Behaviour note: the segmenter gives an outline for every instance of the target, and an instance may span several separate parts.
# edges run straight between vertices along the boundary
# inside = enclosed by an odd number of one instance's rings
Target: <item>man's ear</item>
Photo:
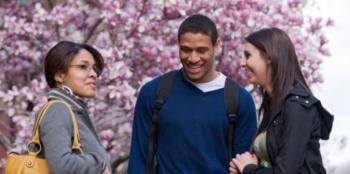
[[[221,44],[221,40],[219,39],[218,38],[214,45],[214,47],[215,55],[220,54],[218,52],[220,49]]]
[[[270,65],[272,63],[270,59],[267,59],[267,64]]]
[[[55,81],[60,84],[63,84],[65,76],[65,74],[61,72],[57,72],[54,77]]]
[[[221,44],[221,40],[220,39],[216,39],[218,40],[216,41],[214,46],[216,50],[220,48]]]

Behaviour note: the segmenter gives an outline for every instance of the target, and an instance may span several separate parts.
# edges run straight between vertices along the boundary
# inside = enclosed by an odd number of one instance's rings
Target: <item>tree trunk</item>
[[[9,146],[10,148],[12,137],[13,139],[13,135],[11,131],[10,116],[9,118],[5,111],[5,106],[3,102],[1,100],[0,102],[0,159],[2,159],[6,158],[6,154],[8,149]],[[0,165],[0,174],[4,173],[3,169]]]

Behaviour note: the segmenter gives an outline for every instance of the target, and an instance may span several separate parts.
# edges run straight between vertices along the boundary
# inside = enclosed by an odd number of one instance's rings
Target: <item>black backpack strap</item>
[[[155,153],[157,136],[158,126],[158,115],[169,94],[174,81],[175,81],[176,75],[177,70],[166,73],[162,76],[160,82],[157,87],[156,96],[156,102],[153,109],[152,116],[152,120],[148,142],[148,151],[145,172],[147,174],[155,174],[156,172],[156,168],[157,162],[155,158]]]
[[[228,131],[227,136],[227,143],[229,160],[232,160],[233,150],[234,132],[234,128],[237,117],[236,113],[239,100],[239,90],[240,86],[233,80],[227,77],[225,82],[224,93],[224,100],[225,108],[229,121]]]

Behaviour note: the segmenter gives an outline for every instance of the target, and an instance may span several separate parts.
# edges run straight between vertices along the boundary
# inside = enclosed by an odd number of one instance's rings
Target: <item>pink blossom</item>
[[[100,136],[101,140],[110,141],[112,139],[114,135],[114,131],[110,129],[106,129],[108,130],[104,130],[99,133],[99,138]]]

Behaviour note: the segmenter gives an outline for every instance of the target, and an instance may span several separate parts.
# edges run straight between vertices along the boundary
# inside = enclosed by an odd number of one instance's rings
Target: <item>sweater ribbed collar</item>
[[[62,100],[69,104],[70,105],[74,108],[78,109],[79,110],[85,110],[86,108],[86,103],[80,99],[77,98],[71,94],[59,88],[54,88],[49,91],[47,96],[48,98],[48,100]]]

